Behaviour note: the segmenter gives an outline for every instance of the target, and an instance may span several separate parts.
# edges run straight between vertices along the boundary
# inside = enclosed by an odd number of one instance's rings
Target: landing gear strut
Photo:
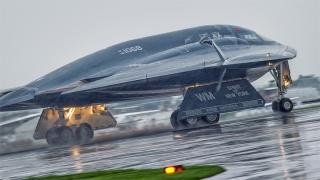
[[[71,143],[74,139],[74,134],[71,128],[67,126],[66,127],[67,121],[64,117],[64,110],[62,109],[57,109],[58,111],[59,117],[58,119],[47,132],[46,135],[46,140],[49,145],[56,145],[67,144]]]
[[[274,78],[276,82],[278,89],[278,96],[277,100],[273,101],[272,104],[272,110],[275,112],[282,112],[286,113],[291,111],[293,109],[293,105],[292,101],[288,98],[285,98],[284,95],[285,95],[287,91],[287,87],[292,84],[292,80],[291,79],[289,65],[287,61],[283,62],[282,62],[271,71],[270,72],[271,74]]]

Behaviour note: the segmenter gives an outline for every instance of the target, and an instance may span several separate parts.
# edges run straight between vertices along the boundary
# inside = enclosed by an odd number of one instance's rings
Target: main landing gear
[[[272,110],[275,112],[282,112],[284,113],[291,112],[293,108],[293,104],[291,100],[289,98],[285,98],[284,95],[285,95],[287,91],[287,87],[292,84],[292,80],[291,79],[289,65],[287,61],[281,63],[277,66],[271,71],[270,72],[274,78],[276,82],[278,89],[278,96],[277,100],[273,101],[272,104]]]
[[[63,109],[58,109],[59,117],[59,118],[47,132],[46,135],[46,140],[48,144],[53,146],[56,145],[64,145],[76,143],[82,143],[90,141],[93,138],[94,132],[91,126],[87,123],[82,123],[78,125],[80,126],[75,126],[71,127],[67,126],[66,127],[67,121],[64,117],[64,113]]]
[[[210,124],[214,124],[218,123],[220,116],[219,114],[212,114],[210,115],[197,117],[180,120],[177,118],[178,112],[180,110],[175,110],[171,115],[170,119],[171,125],[172,125],[174,129],[179,129],[194,128],[198,127],[201,124],[209,125]]]
[[[68,126],[52,127],[47,131],[46,136],[46,140],[49,145],[64,145],[76,143],[83,143],[88,142],[93,138],[94,132],[92,128],[89,124],[85,123],[82,123],[77,127],[73,130]]]

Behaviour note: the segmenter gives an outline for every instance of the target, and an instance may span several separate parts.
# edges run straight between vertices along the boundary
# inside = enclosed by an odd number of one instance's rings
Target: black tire
[[[205,116],[202,118],[204,119],[206,123],[210,124],[214,124],[218,123],[220,118],[220,114],[213,114]]]
[[[291,100],[288,98],[283,98],[279,103],[279,108],[281,112],[291,112],[293,108],[293,104]]]
[[[75,133],[76,137],[79,142],[87,142],[91,140],[92,140],[94,133],[94,132],[91,126],[87,123],[83,123],[79,125],[80,126],[76,128]]]
[[[182,124],[186,127],[195,128],[193,127],[198,127],[198,125],[199,125],[201,121],[201,117],[193,117],[195,118],[190,118],[182,120],[181,123],[184,123]]]
[[[177,117],[178,113],[178,110],[175,110],[171,115],[170,120],[171,124],[174,129],[179,129],[190,128],[197,127],[201,121],[201,120],[198,116],[196,119],[198,120],[194,121],[194,118],[180,120],[180,122]]]
[[[54,146],[59,144],[60,142],[60,137],[56,127],[53,127],[49,129],[46,133],[46,140],[49,145]]]
[[[272,106],[271,107],[274,113],[280,112],[279,111],[279,102],[276,100],[272,102]]]
[[[72,129],[68,126],[61,126],[57,129],[58,135],[59,133],[61,143],[64,144],[69,144],[73,142],[75,138],[75,136]]]
[[[170,120],[171,124],[174,129],[178,129],[181,125],[181,123],[180,125],[177,118],[178,112],[178,110],[175,110],[171,115]]]

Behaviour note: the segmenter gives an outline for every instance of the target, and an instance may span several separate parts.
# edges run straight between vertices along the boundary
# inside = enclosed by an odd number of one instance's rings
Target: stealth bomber
[[[292,83],[288,61],[296,57],[297,53],[293,48],[279,43],[256,32],[242,27],[230,25],[206,25],[132,40],[114,45],[83,57],[41,77],[26,85],[0,92],[0,111],[12,111],[42,108],[43,110],[34,134],[34,139],[46,139],[49,144],[53,145],[70,143],[75,140],[81,142],[86,142],[92,139],[94,130],[116,126],[117,122],[105,105],[107,103],[145,99],[177,95],[183,95],[183,101],[172,114],[170,120],[174,129],[193,128],[201,124],[214,124],[218,122],[221,113],[265,106],[265,101],[250,83],[270,72],[276,81],[278,89],[278,98],[272,104],[272,109],[276,112],[286,113],[292,111],[293,103],[289,98],[285,98],[286,90]]]

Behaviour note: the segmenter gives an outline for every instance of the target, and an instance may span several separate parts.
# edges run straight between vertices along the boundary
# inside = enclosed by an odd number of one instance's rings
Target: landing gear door
[[[181,107],[178,113],[178,119],[180,120],[195,117],[204,116],[208,115],[229,112],[252,108],[262,107],[265,105],[265,101],[262,97],[249,82],[248,80],[237,80],[239,81],[234,81],[222,83],[219,91],[217,91],[217,84],[189,88],[182,103]]]
[[[289,65],[288,61],[284,61],[286,62],[283,62],[283,78],[284,84],[285,86],[292,85],[292,81],[290,71]]]
[[[52,108],[48,108],[43,110],[39,120],[33,136],[35,140],[42,139],[46,138],[46,134],[47,130],[51,128],[54,123],[58,120],[59,116],[58,111]]]
[[[107,128],[114,127],[116,126],[117,122],[113,116],[107,108],[101,105],[96,105],[98,106],[91,106],[87,108],[92,108],[92,111],[88,111],[84,113],[88,114],[87,118],[84,116],[81,120],[80,122],[82,123],[86,123],[90,124],[93,129],[95,130]]]

